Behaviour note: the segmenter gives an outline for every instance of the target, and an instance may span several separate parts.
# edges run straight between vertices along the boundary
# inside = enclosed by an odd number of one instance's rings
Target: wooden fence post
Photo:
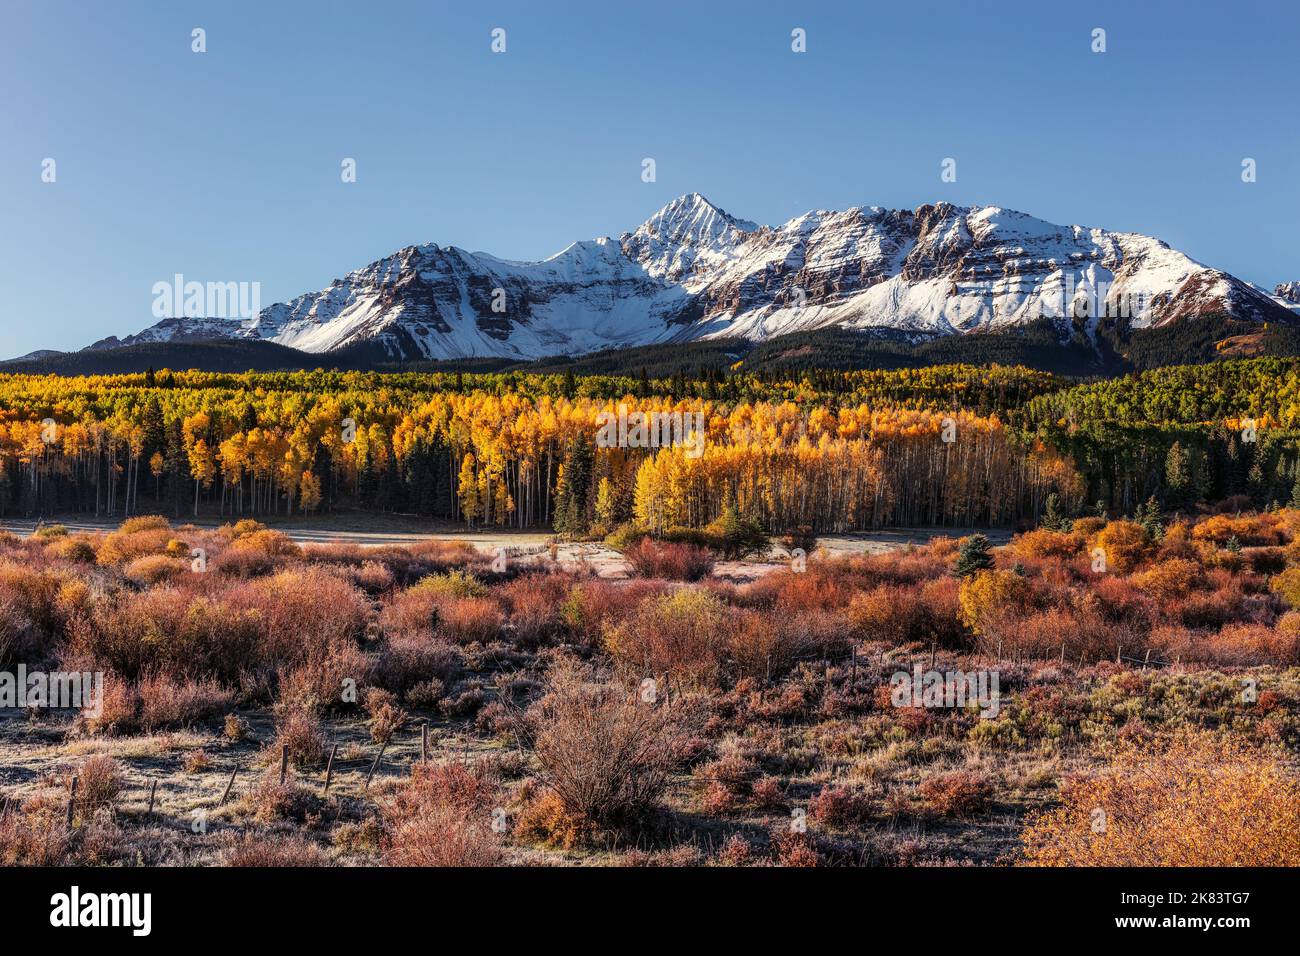
[[[363,791],[367,790],[373,776],[376,770],[379,765],[387,746],[387,741],[384,741],[368,773],[363,787]]]
[[[77,789],[77,778],[73,777],[70,787],[68,804],[66,814],[66,825],[69,830],[73,829],[74,808]]]
[[[286,781],[289,751],[288,745],[282,745],[281,763],[279,783],[282,787]]]
[[[338,744],[334,743],[332,747],[328,761],[325,781],[322,796],[327,796],[332,778],[332,768],[338,748]]]
[[[228,798],[236,778],[239,767],[237,763],[233,770],[230,778],[221,798],[219,799],[218,807],[222,807]]]
[[[154,808],[157,780],[153,779],[151,782],[148,805],[147,815],[152,817]]]

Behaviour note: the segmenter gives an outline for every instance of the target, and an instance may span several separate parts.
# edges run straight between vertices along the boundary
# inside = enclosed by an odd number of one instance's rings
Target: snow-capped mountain
[[[1292,281],[1285,283],[1280,283],[1274,288],[1273,295],[1279,304],[1300,315],[1300,281]]]
[[[202,341],[225,338],[232,338],[240,336],[241,320],[206,317],[168,317],[138,333],[121,338],[110,336],[88,346],[86,350],[103,350],[144,343]]]
[[[773,228],[739,220],[694,193],[675,199],[631,233],[577,243],[541,262],[517,262],[432,244],[408,247],[335,281],[326,289],[266,308],[252,320],[169,319],[120,342],[112,338],[96,345],[219,337],[261,338],[316,354],[365,344],[395,359],[493,357],[527,358],[588,352],[604,348],[726,336],[756,339],[831,326],[895,330],[920,336],[1013,328],[1049,316],[1065,333],[1078,316],[1091,331],[1104,308],[1139,328],[1216,314],[1253,321],[1291,317],[1276,298],[1220,270],[1212,269],[1146,235],[1053,224],[997,206],[963,208],[940,202],[910,211],[869,207],[810,212]]]

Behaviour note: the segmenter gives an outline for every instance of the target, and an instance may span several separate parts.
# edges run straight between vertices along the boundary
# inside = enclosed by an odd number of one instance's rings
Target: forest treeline
[[[635,520],[652,528],[709,523],[730,504],[774,531],[802,527],[838,531],[904,523],[1008,523],[1037,513],[1048,493],[1077,504],[1081,491],[1071,463],[1044,445],[1019,437],[1014,423],[1027,403],[1062,387],[1061,379],[1028,369],[947,366],[889,372],[810,371],[796,378],[705,371],[699,378],[517,374],[310,372],[228,374],[185,372],[93,377],[0,376],[0,505],[6,514],[85,513],[113,517],[148,512],[286,515],[342,507],[414,513],[474,524],[553,528],[583,534]],[[595,441],[601,412],[615,412],[621,404],[633,412],[700,414],[706,429],[702,455],[680,448],[602,447]]]
[[[0,507],[7,516],[77,512],[114,518],[149,511],[260,516],[345,508],[412,513],[468,523],[590,533],[632,521],[649,528],[707,525],[730,503],[774,533],[796,528],[841,531],[900,524],[1011,524],[1035,520],[1053,491],[1065,510],[1132,514],[1153,496],[1166,510],[1236,499],[1241,507],[1300,502],[1300,360],[1268,358],[1169,368],[1079,385],[1029,368],[949,366],[883,371],[810,370],[793,376],[704,369],[696,376],[338,372],[211,373],[170,372],[94,377],[0,376]],[[599,418],[623,405],[631,412],[701,414],[706,442],[698,458],[681,448],[600,447],[596,440]]]
[[[1300,504],[1300,358],[1259,358],[1163,368],[1082,385],[1033,398],[1023,408],[1019,420],[1030,433],[1074,462],[1086,487],[1085,498],[1112,512],[1128,514],[1152,497],[1167,509],[1187,509],[1197,504],[1236,499],[1237,506],[1263,508],[1275,504]]]

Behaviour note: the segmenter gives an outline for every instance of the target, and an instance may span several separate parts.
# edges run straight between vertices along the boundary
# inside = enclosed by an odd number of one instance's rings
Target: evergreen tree
[[[1143,505],[1139,506],[1135,515],[1135,521],[1142,526],[1152,541],[1158,541],[1164,536],[1165,530],[1161,517],[1161,509],[1155,496],[1151,496]]]
[[[1040,523],[1041,528],[1056,531],[1068,531],[1072,523],[1070,519],[1062,513],[1060,503],[1060,496],[1055,492],[1051,492],[1045,500],[1044,510]]]
[[[1182,445],[1179,441],[1175,441],[1170,447],[1166,456],[1165,467],[1165,485],[1170,503],[1183,504],[1190,486],[1190,478],[1188,456]]]
[[[977,533],[964,538],[960,541],[958,556],[951,572],[958,577],[968,577],[981,570],[991,569],[995,564],[991,551],[991,543],[985,535]]]

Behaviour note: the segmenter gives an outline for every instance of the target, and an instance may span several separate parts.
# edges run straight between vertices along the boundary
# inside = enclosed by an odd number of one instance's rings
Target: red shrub
[[[711,574],[715,563],[713,555],[707,548],[687,543],[659,541],[649,537],[643,537],[623,552],[624,557],[632,566],[636,573],[643,577],[685,581],[697,581]]]
[[[503,857],[501,842],[492,825],[497,794],[497,783],[476,769],[454,763],[414,766],[408,782],[380,804],[385,827],[383,850],[386,862],[395,866],[490,866],[499,864]]]

